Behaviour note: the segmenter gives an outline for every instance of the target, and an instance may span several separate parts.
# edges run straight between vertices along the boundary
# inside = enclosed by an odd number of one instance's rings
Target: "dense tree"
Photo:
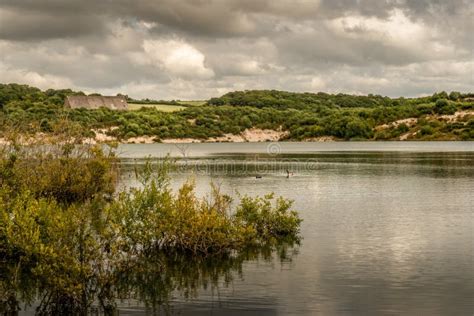
[[[250,91],[238,91],[228,93],[219,98],[213,98],[208,101],[209,105],[219,106],[223,105],[242,106],[251,106],[259,108],[270,107],[272,108],[283,109],[293,108],[298,109],[313,110],[317,109],[321,106],[332,108],[343,107],[341,108],[372,107],[383,105],[388,106],[393,102],[390,98],[372,95],[366,96],[357,96],[342,94],[332,95],[324,93],[296,93],[273,90],[252,90]]]
[[[438,99],[435,103],[435,109],[436,113],[441,114],[453,114],[455,113],[457,108],[456,107],[454,104],[445,99]]]
[[[453,101],[457,101],[461,98],[461,94],[460,92],[452,91],[449,95],[449,99]]]

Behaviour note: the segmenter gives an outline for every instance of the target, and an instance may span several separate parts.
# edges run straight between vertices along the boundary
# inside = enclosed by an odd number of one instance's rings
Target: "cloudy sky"
[[[474,92],[474,0],[0,0],[0,82],[24,83],[44,88],[71,88],[107,94],[125,93],[137,98],[147,97],[162,99],[203,99],[233,90],[254,89],[278,89],[291,91],[369,93],[397,96],[413,96],[429,94],[439,90]]]

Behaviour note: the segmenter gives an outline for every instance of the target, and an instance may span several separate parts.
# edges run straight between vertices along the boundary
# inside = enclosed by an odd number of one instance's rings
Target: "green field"
[[[194,100],[190,101],[177,101],[179,104],[195,106],[200,106],[205,105],[207,101],[199,100]]]
[[[160,111],[167,112],[174,112],[182,110],[186,108],[185,106],[174,105],[162,104],[143,104],[133,103],[129,103],[128,105],[130,110],[138,110],[142,108],[143,107],[152,107]]]

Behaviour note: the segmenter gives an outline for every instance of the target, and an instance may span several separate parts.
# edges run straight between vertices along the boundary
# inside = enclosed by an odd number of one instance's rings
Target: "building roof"
[[[75,108],[98,109],[104,107],[114,110],[128,110],[128,104],[126,98],[123,96],[67,96],[65,102],[65,106],[71,108]]]

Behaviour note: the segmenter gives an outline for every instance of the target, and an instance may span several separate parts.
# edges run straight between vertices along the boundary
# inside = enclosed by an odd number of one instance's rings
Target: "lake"
[[[474,315],[474,142],[337,142],[332,143],[245,143],[193,144],[185,145],[155,144],[121,145],[118,150],[123,160],[124,172],[121,185],[128,186],[136,185],[127,168],[143,162],[145,157],[161,158],[167,156],[178,157],[181,168],[172,174],[172,186],[176,188],[191,177],[196,181],[198,193],[203,196],[208,194],[210,181],[219,185],[222,191],[236,198],[238,194],[261,195],[271,192],[294,200],[294,209],[298,210],[303,219],[302,230],[303,241],[290,260],[248,261],[243,264],[241,274],[236,274],[231,283],[215,289],[201,289],[197,297],[187,300],[177,295],[172,302],[172,311],[184,315],[283,315],[290,314],[315,315]],[[121,315],[138,315],[148,311],[139,301],[123,301],[121,305]]]

